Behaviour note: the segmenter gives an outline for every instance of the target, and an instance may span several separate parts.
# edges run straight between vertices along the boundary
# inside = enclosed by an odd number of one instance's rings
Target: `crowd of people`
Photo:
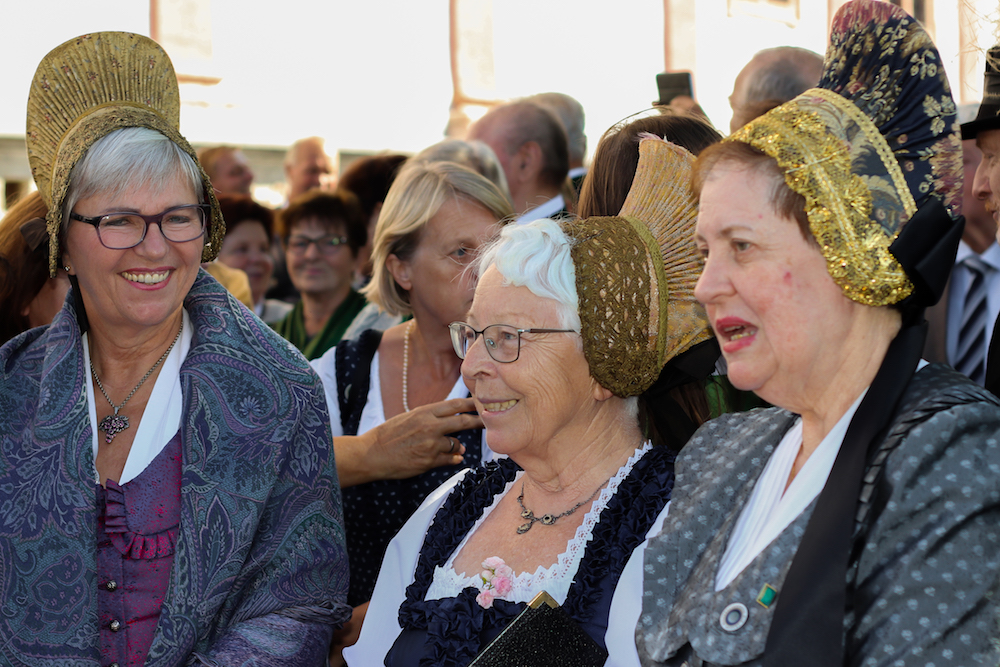
[[[718,132],[691,98],[632,113],[603,133],[588,164],[583,107],[567,94],[542,93],[496,105],[467,130],[411,156],[388,152],[355,160],[340,173],[317,136],[297,141],[284,158],[287,200],[276,210],[254,200],[252,161],[236,146],[192,147],[180,132],[178,82],[168,55],[150,38],[116,31],[85,35],[56,47],[40,62],[28,93],[26,145],[37,189],[11,205],[0,223],[0,663],[135,665],[779,665],[1000,665],[1000,342],[992,340],[1000,309],[1000,44],[988,54],[983,103],[956,107],[937,49],[921,25],[890,2],[850,0],[835,15],[826,56],[782,46],[757,53],[734,81],[730,133]]]

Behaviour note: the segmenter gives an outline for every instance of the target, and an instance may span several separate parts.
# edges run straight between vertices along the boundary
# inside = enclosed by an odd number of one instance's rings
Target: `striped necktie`
[[[986,275],[991,269],[977,256],[971,255],[961,262],[969,273],[970,277],[969,285],[965,295],[958,337],[955,368],[981,385],[985,382],[986,352],[987,294]]]

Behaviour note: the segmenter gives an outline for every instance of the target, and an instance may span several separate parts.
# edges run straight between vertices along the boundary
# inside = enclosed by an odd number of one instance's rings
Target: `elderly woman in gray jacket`
[[[920,362],[924,333],[922,308],[938,298],[961,232],[961,152],[951,96],[935,49],[920,25],[890,3],[856,0],[838,12],[821,85],[757,119],[699,157],[693,181],[701,199],[696,241],[707,261],[696,290],[718,336],[733,385],[756,393],[777,407],[715,419],[696,433],[678,460],[674,500],[663,532],[647,550],[643,610],[635,638],[644,665],[942,665],[997,664],[995,648],[1000,527],[1000,408],[995,398],[954,370]]]

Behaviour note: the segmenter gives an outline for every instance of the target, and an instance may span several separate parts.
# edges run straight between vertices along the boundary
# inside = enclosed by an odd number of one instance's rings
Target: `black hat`
[[[1000,129],[1000,43],[987,52],[984,82],[983,99],[975,120],[961,125],[962,140],[974,139],[980,131],[985,130]]]

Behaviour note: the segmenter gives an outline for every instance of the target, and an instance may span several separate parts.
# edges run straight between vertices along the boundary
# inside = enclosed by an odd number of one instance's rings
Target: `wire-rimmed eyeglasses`
[[[304,255],[308,250],[311,245],[315,245],[321,254],[328,255],[333,254],[348,243],[348,237],[340,235],[328,235],[316,238],[299,235],[288,238],[287,246],[289,251],[295,255]]]
[[[518,328],[510,325],[500,324],[489,325],[479,332],[465,322],[453,322],[449,326],[453,346],[458,357],[464,360],[468,350],[479,336],[483,336],[486,349],[491,358],[500,363],[512,363],[518,359],[521,345],[521,334],[579,333],[572,329],[524,328]]]
[[[210,207],[206,204],[175,206],[151,217],[132,212],[114,212],[95,217],[85,217],[74,212],[69,215],[71,219],[93,225],[96,229],[99,240],[104,247],[117,250],[133,248],[143,242],[151,223],[159,226],[162,234],[167,240],[177,243],[192,241],[203,236]]]

